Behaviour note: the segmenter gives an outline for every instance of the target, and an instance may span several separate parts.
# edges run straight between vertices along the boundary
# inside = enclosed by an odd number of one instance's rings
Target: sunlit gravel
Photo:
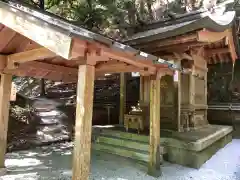
[[[67,143],[26,151],[24,151],[7,154],[7,158],[5,163],[8,171],[7,175],[0,177],[1,180],[67,180],[71,179],[71,161],[72,143]],[[235,139],[224,148],[220,150],[207,162],[198,170],[193,169],[165,162],[162,166],[162,176],[157,179],[161,180],[240,180],[240,140]],[[156,179],[147,175],[145,166],[124,158],[112,155],[93,152],[92,155],[92,162],[90,180],[152,180]]]

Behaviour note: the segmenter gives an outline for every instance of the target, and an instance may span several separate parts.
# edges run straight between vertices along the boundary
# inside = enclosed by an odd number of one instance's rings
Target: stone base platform
[[[165,130],[161,130],[161,145],[163,145],[167,154],[164,155],[164,159],[170,162],[186,166],[193,168],[199,168],[208,160],[220,149],[224,147],[227,144],[232,141],[232,136],[233,128],[229,126],[215,125],[207,125],[207,126],[194,130],[187,132],[177,132]]]
[[[161,143],[161,158],[167,161],[189,167],[194,168],[199,168],[208,160],[220,149],[224,147],[227,144],[232,141],[232,135],[233,129],[231,126],[213,125],[207,125],[207,126],[187,132],[178,132],[169,130],[165,130],[161,129],[160,143]],[[149,158],[149,139],[148,132],[141,132],[143,133],[138,135],[136,131],[126,132],[123,127],[114,126],[112,127],[103,126],[101,127],[94,127],[93,129],[92,148],[96,150],[118,155],[140,161],[144,162],[148,162]]]

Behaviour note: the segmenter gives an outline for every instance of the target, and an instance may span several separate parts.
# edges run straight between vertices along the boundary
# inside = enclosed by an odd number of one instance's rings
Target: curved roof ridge
[[[236,13],[235,11],[228,11],[221,14],[220,16],[219,13],[213,14],[207,13],[203,14],[201,18],[189,21],[182,22],[180,23],[154,29],[151,29],[147,31],[137,33],[123,42],[127,43],[131,45],[135,45],[138,44],[142,42],[150,42],[154,40],[158,40],[175,36],[180,35],[201,29],[206,28],[210,30],[218,32],[223,31],[232,26],[232,22],[234,21]]]

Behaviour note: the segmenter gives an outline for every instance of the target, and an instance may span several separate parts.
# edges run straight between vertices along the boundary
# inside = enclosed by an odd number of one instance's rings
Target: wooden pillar
[[[181,126],[181,109],[182,95],[182,86],[181,88],[182,80],[182,75],[180,71],[178,71],[179,78],[178,85],[178,131],[180,132],[182,131]]]
[[[194,97],[195,95],[195,77],[193,75],[195,71],[195,69],[193,65],[192,72],[189,76],[190,76],[189,81],[189,103],[191,108],[193,108],[195,103]]]
[[[94,87],[95,71],[95,67],[90,65],[79,65],[78,75],[77,96],[76,114],[75,131],[75,138],[73,154],[73,163],[72,180],[87,180],[89,176],[90,168],[91,144],[92,122],[93,100]]]
[[[140,85],[140,88],[139,86],[140,91],[139,94],[139,98],[140,102],[143,102],[144,100],[144,80],[143,76],[140,76],[140,83],[139,81]]]
[[[174,87],[175,91],[174,93],[175,101],[174,99],[175,108],[176,122],[177,120],[176,125],[177,131],[181,132],[182,131],[181,122],[181,95],[182,97],[181,88],[181,72],[179,71],[175,71],[174,78]]]
[[[119,119],[119,124],[122,125],[123,125],[124,119],[125,110],[126,104],[126,79],[125,73],[120,73],[120,104],[119,108],[120,106]]]
[[[143,102],[145,104],[149,103],[150,93],[150,77],[148,76],[141,76],[140,79],[140,97],[139,97],[141,102]]]
[[[151,78],[150,83],[150,136],[149,163],[148,171],[149,175],[151,175],[157,177],[161,175],[160,166],[160,79],[155,80],[157,79],[152,80]]]
[[[144,76],[144,93],[143,91],[144,95],[144,103],[149,103],[150,99],[150,77],[148,76]]]
[[[0,141],[1,139],[0,146],[0,169],[3,168],[4,168],[5,156],[7,145],[7,135],[8,127],[9,113],[10,99],[11,89],[12,79],[12,75],[1,74],[0,85],[0,118],[1,122],[0,127]]]

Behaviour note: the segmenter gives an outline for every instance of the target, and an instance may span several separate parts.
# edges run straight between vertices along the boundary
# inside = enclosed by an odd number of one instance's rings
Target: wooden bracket
[[[189,60],[193,60],[193,59],[190,54],[189,56],[187,53],[181,53],[173,52],[173,53],[177,60],[181,61],[181,60],[185,59]]]
[[[228,33],[227,37],[228,41],[228,46],[233,63],[234,62],[236,62],[234,61],[238,58],[237,55],[236,50],[233,37],[232,33],[232,29],[228,29]]]
[[[171,70],[167,68],[163,69],[161,69],[157,70],[156,75],[152,76],[151,75],[151,79],[160,79],[164,76],[168,75],[173,76],[174,72]]]
[[[23,52],[12,54],[7,56],[7,68],[10,69],[18,68],[20,64],[31,61],[38,60],[42,59],[49,58],[56,56],[56,54],[49,50],[45,48],[37,48],[39,49],[35,49]]]
[[[221,40],[228,36],[228,30],[226,30],[223,32],[213,32],[206,29],[204,29],[197,32],[197,40],[200,42],[204,42],[213,43]]]

